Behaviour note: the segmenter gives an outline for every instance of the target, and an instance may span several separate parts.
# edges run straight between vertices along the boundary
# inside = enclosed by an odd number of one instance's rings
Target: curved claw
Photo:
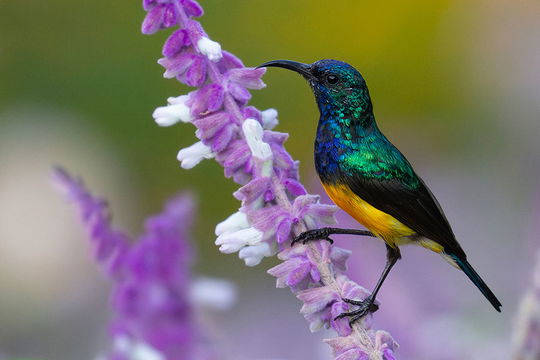
[[[359,301],[361,300],[357,300],[346,298],[342,298],[342,301],[349,304],[354,305],[361,306],[364,302],[366,300]]]
[[[337,320],[342,318],[349,317],[349,325],[353,325],[352,324],[370,313],[374,313],[379,309],[378,305],[374,303],[374,298],[369,297],[362,301],[344,298],[343,297],[343,301],[350,304],[359,306],[358,309],[343,313],[335,317],[334,320]]]
[[[368,314],[363,314],[365,315],[357,315],[350,318],[348,323],[351,328],[353,324],[364,316]]]
[[[340,314],[334,318],[334,321],[340,319],[351,316],[354,316],[353,312],[355,311],[350,311],[352,312],[344,312]]]

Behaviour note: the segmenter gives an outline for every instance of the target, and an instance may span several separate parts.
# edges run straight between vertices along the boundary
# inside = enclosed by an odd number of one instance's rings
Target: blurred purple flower
[[[242,202],[240,210],[216,226],[217,244],[224,253],[237,252],[249,267],[260,263],[263,257],[273,256],[279,251],[278,257],[284,262],[267,272],[277,277],[277,287],[290,287],[304,303],[301,311],[309,322],[313,331],[323,327],[332,327],[340,336],[330,342],[337,359],[392,359],[397,345],[387,333],[369,329],[368,318],[349,327],[345,318],[334,322],[334,317],[349,308],[342,298],[364,299],[369,293],[343,274],[348,253],[323,241],[290,247],[288,243],[296,235],[324,224],[333,224],[336,207],[319,203],[319,196],[309,195],[299,180],[298,165],[283,147],[288,135],[272,131],[277,122],[277,112],[273,108],[262,112],[246,104],[252,96],[248,89],[260,89],[265,86],[261,79],[266,69],[246,68],[237,57],[221,49],[220,44],[210,40],[200,23],[190,17],[202,15],[202,10],[194,1],[162,0],[152,5],[143,4],[148,13],[143,25],[143,33],[151,33],[170,24],[154,13],[157,6],[174,6],[178,29],[169,36],[163,49],[164,57],[157,62],[165,68],[164,78],[175,78],[184,84],[198,88],[187,95],[168,99],[168,105],[156,109],[153,115],[159,126],[168,126],[180,122],[190,122],[197,127],[196,134],[200,141],[180,151],[177,156],[183,168],[192,168],[204,159],[214,158],[224,169],[226,177],[230,177],[243,186],[233,195]]]
[[[537,261],[533,275],[533,280],[531,285],[521,302],[516,322],[513,341],[514,345],[514,360],[535,360],[540,358],[540,252],[537,256]]]
[[[120,230],[115,228],[111,225],[111,218],[107,203],[104,199],[92,196],[85,188],[81,180],[71,177],[67,172],[60,168],[56,168],[53,173],[55,182],[70,200],[77,204],[80,210],[82,220],[87,227],[93,248],[96,261],[103,267],[107,274],[116,279],[119,279],[124,271],[123,264],[130,247],[131,238],[126,234]]]
[[[170,200],[161,214],[146,219],[144,234],[135,242],[122,232],[112,227],[108,208],[105,201],[90,194],[81,181],[72,177],[66,172],[57,168],[54,173],[57,182],[75,204],[80,208],[83,221],[87,228],[94,247],[96,260],[116,282],[112,294],[112,307],[116,315],[111,325],[114,347],[108,358],[116,360],[142,359],[144,355],[152,359],[214,359],[212,354],[193,318],[192,303],[190,299],[191,275],[190,271],[192,252],[187,240],[189,227],[192,219],[193,205],[189,195],[179,195]]]

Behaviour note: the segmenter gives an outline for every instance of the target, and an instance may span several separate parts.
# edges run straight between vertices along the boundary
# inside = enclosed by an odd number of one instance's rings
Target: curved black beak
[[[272,61],[268,61],[256,67],[258,68],[265,67],[279,67],[291,70],[296,72],[302,75],[307,78],[313,77],[310,71],[311,65],[301,63],[289,60],[276,60]]]

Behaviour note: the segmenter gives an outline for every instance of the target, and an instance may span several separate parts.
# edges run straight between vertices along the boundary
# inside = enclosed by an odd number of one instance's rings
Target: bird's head
[[[258,67],[279,67],[291,70],[301,74],[310,83],[319,104],[324,103],[336,103],[353,106],[358,102],[363,103],[370,102],[366,82],[360,73],[352,66],[347,63],[336,60],[325,59],[309,64],[305,64],[288,60],[277,60],[266,62]]]

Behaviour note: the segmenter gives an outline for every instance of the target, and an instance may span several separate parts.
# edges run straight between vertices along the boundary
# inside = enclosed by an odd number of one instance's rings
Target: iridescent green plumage
[[[342,177],[357,175],[372,179],[398,179],[406,186],[412,189],[418,188],[419,180],[408,161],[388,140],[380,131],[376,125],[368,89],[364,80],[358,72],[347,64],[334,61],[328,61],[320,67],[319,73],[331,70],[341,79],[341,85],[337,88],[318,83],[312,83],[312,87],[317,97],[317,102],[321,113],[315,143],[315,160],[316,168],[323,182],[332,182],[339,181]]]

